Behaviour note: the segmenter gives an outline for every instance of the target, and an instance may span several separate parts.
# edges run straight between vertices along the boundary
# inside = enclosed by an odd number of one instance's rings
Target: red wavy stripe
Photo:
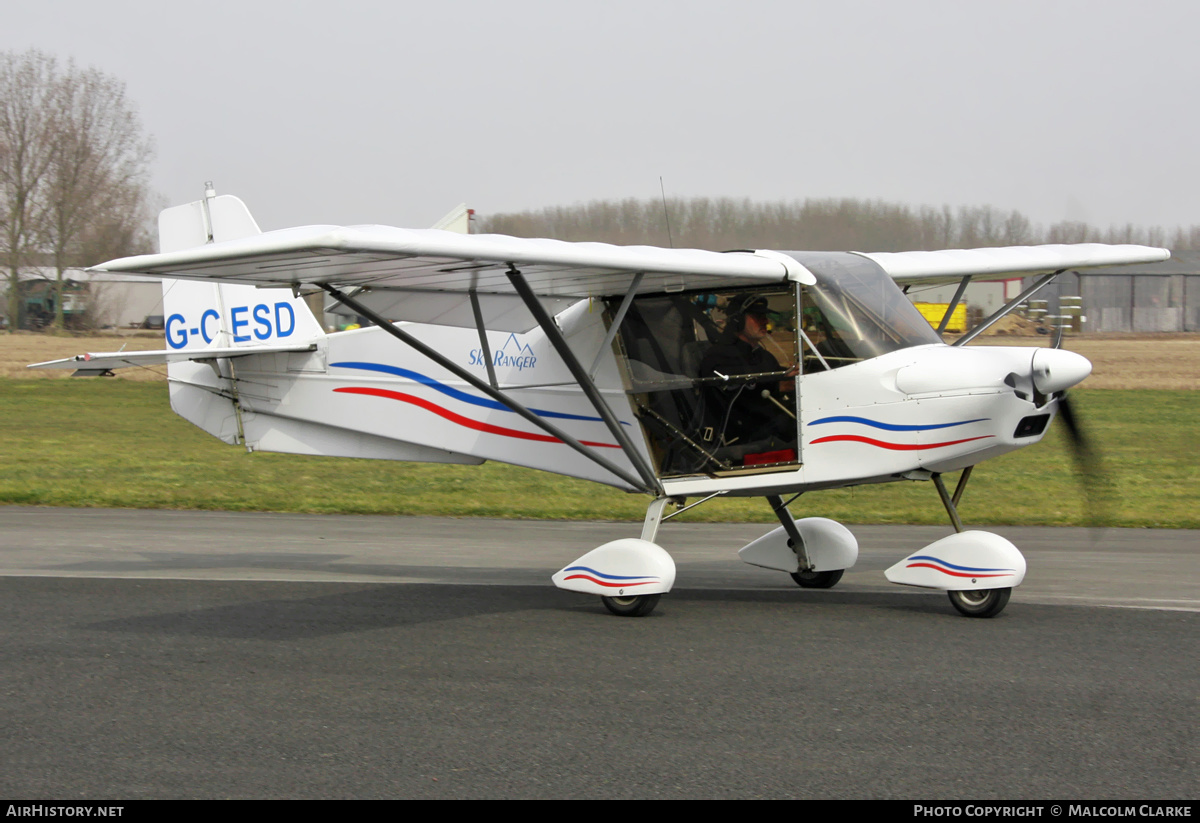
[[[486,433],[541,442],[562,443],[560,439],[549,435],[533,433],[493,425],[462,416],[421,398],[411,395],[389,390],[363,387],[345,387],[333,389],[336,392],[374,396],[397,400],[415,405],[460,425]],[[579,441],[584,445],[593,447],[620,448],[619,444],[614,444],[586,441]]]
[[[930,444],[900,444],[886,442],[858,435],[835,435],[814,439],[810,445],[828,442],[845,441],[859,442],[885,449],[894,450],[918,450],[945,447],[992,437],[994,435],[988,435]]]
[[[908,565],[906,568],[929,568],[951,576],[967,578],[986,578],[993,577],[1012,576],[1012,573],[990,574],[966,573],[949,571],[938,566],[927,563],[916,563]]]
[[[564,578],[564,583],[566,580],[579,579],[584,579],[601,586],[613,588],[626,588],[635,586],[648,585],[659,582],[654,580],[632,583],[624,582],[620,583],[616,583],[600,580],[590,575],[576,574]]]

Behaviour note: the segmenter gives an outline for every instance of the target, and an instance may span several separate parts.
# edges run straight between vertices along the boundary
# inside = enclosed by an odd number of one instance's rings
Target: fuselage
[[[637,297],[614,339],[607,336],[616,304],[581,300],[554,317],[574,356],[583,363],[631,444],[652,465],[664,492],[678,497],[708,494],[763,495],[895,480],[918,473],[956,470],[1039,441],[1057,410],[1056,393],[1085,376],[1090,365],[1072,353],[1044,349],[946,346],[888,277],[867,259],[848,254],[792,253],[817,277],[817,283]],[[257,354],[218,364],[172,363],[172,401],[176,411],[222,439],[262,450],[440,462],[502,461],[635,490],[631,484],[574,449],[377,327],[319,336],[311,353]],[[494,382],[499,390],[595,453],[633,473],[632,463],[539,327],[525,332],[501,332],[402,322],[399,326],[469,374]],[[771,333],[734,341],[745,311],[758,312]],[[201,327],[213,309],[199,303],[181,311],[177,325]],[[730,366],[738,350],[752,367]]]

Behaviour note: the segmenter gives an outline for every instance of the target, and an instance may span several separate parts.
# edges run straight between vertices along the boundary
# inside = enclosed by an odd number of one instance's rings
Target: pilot
[[[770,330],[768,298],[760,294],[748,293],[732,298],[726,307],[726,321],[721,340],[711,347],[701,361],[699,371],[707,409],[707,424],[713,428],[711,439],[718,445],[739,447],[734,451],[772,451],[796,443],[796,422],[785,409],[791,407],[791,401],[784,393],[793,389],[798,366],[781,366],[776,357],[763,347]]]

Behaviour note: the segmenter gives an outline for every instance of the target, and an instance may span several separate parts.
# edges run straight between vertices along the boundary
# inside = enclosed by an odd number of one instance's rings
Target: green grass
[[[641,520],[647,499],[590,483],[505,465],[451,466],[246,453],[243,449],[222,444],[170,413],[164,384],[85,379],[53,381],[0,380],[0,504],[60,506],[507,517],[517,518]],[[1200,472],[1197,468],[1197,393],[1184,391],[1079,391],[1072,396],[1103,456],[1111,501],[1107,517],[1112,526],[1200,528]],[[1074,467],[1057,424],[1042,443],[978,466],[960,508],[967,524],[1080,525],[1086,514]],[[796,514],[818,514],[853,523],[945,524],[947,520],[931,483],[906,482],[811,493],[792,506]],[[692,521],[771,521],[771,515],[761,498],[711,502],[682,516]]]

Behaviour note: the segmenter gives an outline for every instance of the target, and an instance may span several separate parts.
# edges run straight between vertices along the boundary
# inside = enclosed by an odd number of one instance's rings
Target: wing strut
[[[960,283],[950,302],[946,311],[936,331],[940,338],[944,332],[949,323],[954,310],[962,297],[972,278],[969,276],[965,276]]]
[[[579,385],[582,390],[635,467],[643,481],[642,487],[649,487],[660,497],[666,495],[657,477],[643,455],[633,444],[586,371],[575,356],[556,324],[538,300],[519,270],[510,264],[507,276],[533,316],[537,321]]]
[[[493,389],[498,389],[498,382],[496,377],[482,313],[476,289],[472,288],[469,293],[471,305],[479,337],[490,384]]]
[[[957,346],[962,346],[980,334],[989,327],[1015,309],[1023,302],[1031,297],[1051,282],[1060,274],[1067,270],[1061,269],[1044,276],[1012,300],[999,309],[962,337],[950,345]]]
[[[646,483],[592,450],[554,425],[534,414],[519,403],[475,376],[403,330],[390,321],[330,285],[321,283],[320,287],[339,302],[375,323],[379,327],[496,401],[504,404],[527,421],[550,434],[638,490],[649,493],[659,492],[657,482],[650,484]],[[628,455],[641,455],[618,439]]]

